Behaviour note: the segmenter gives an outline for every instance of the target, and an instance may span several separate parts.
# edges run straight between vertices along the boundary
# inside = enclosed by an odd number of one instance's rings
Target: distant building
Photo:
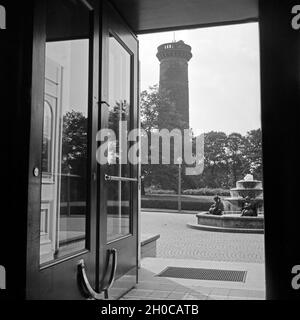
[[[180,115],[184,125],[181,124],[181,129],[185,128],[189,128],[189,95],[188,72],[188,61],[192,58],[191,47],[180,40],[181,41],[163,44],[158,47],[157,57],[160,62],[160,75],[159,90],[166,90],[174,103],[177,110]]]

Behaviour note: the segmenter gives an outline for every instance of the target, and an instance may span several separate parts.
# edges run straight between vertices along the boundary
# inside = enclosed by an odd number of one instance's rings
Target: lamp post
[[[182,164],[182,159],[180,158],[178,158],[178,212],[181,212],[181,180]]]

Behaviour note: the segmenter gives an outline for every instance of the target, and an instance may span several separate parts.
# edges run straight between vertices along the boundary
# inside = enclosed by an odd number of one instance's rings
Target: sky
[[[190,126],[196,134],[212,131],[222,131],[228,134],[235,132],[246,134],[249,130],[261,128],[260,115],[260,75],[258,23],[247,23],[247,24],[213,27],[189,30],[175,31],[175,37],[176,41],[182,40],[191,46],[193,56],[189,63],[189,80]],[[141,90],[145,90],[159,82],[159,62],[156,56],[158,45],[165,43],[172,42],[174,38],[174,31],[154,34],[139,35],[141,71]]]

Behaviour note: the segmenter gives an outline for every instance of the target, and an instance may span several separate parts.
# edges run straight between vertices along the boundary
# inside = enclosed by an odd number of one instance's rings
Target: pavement
[[[134,289],[130,290],[127,294],[123,296],[120,300],[265,300],[265,276],[263,264],[203,261],[196,260],[178,259],[144,258],[141,264],[141,268],[139,271],[139,282]],[[194,268],[199,268],[243,271],[247,272],[246,277],[244,282],[201,280],[163,277],[157,275],[169,266],[175,267]]]
[[[186,224],[196,222],[195,213],[180,214],[171,212],[142,211],[141,216],[141,225],[142,233],[161,234],[157,242],[157,258],[142,258],[139,274],[139,282],[136,287],[123,296],[120,300],[265,300],[264,243],[264,236],[260,234],[242,234],[213,232],[189,229]],[[186,279],[179,278],[161,277],[157,275],[169,266],[173,267],[198,268],[226,270],[246,271],[246,277],[244,282]]]
[[[141,227],[142,233],[153,234],[160,234],[160,238],[157,242],[157,258],[190,259],[210,261],[244,262],[251,263],[264,263],[264,234],[251,234],[227,233],[204,231],[191,229],[187,227],[187,223],[196,223],[196,218],[195,213],[186,213],[182,214],[171,212],[153,212],[143,211],[141,214]]]

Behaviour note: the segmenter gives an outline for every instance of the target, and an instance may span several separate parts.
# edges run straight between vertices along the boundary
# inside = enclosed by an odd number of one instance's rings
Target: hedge
[[[183,194],[186,195],[202,195],[213,196],[217,195],[224,196],[230,196],[230,191],[226,189],[218,188],[200,188],[198,189],[187,189],[183,191]]]
[[[153,193],[153,195],[158,194],[162,194],[167,195],[171,194],[175,194],[177,193],[173,190],[169,190],[157,189],[152,189],[148,188],[150,189],[146,189],[146,194],[152,195]]]
[[[182,192],[182,194],[187,195],[194,195],[213,196],[217,195],[224,196],[230,196],[230,191],[226,189],[218,188],[200,188],[198,189],[187,189]],[[177,193],[173,190],[172,190],[152,189],[149,188],[148,191],[146,188],[146,194],[149,195],[171,195],[171,194],[175,195]]]
[[[178,208],[178,203],[177,198],[171,199],[165,200],[167,199],[152,199],[142,198],[141,203],[142,208],[162,209],[177,210]],[[186,200],[182,200],[181,205],[182,210],[195,211],[208,211],[213,202],[213,201],[206,200],[208,201]]]

